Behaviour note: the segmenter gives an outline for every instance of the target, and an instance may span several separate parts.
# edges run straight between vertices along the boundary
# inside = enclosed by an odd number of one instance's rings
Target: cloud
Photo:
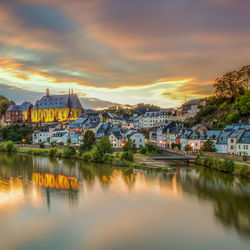
[[[180,102],[183,96],[202,96],[211,94],[211,83],[219,75],[223,73],[249,63],[250,53],[250,17],[248,12],[250,5],[250,1],[246,0],[210,0],[206,1],[188,0],[154,0],[136,0],[132,1],[114,0],[94,0],[90,1],[68,0],[22,0],[0,1],[0,64],[2,68],[0,75],[4,82],[13,86],[21,85],[25,89],[32,87],[34,91],[43,91],[47,84],[56,92],[64,90],[71,86],[78,92],[87,93],[88,97],[107,100],[119,99],[118,96],[113,97],[113,93],[120,94],[120,99],[124,104],[127,94],[132,98],[130,102],[143,101],[158,103],[162,102],[171,104],[170,100],[176,100],[175,105]],[[184,79],[194,80],[173,86],[168,81],[180,81]],[[123,89],[124,86],[142,87],[143,96],[136,90],[132,88]],[[167,79],[164,86],[152,86],[160,79]],[[111,91],[100,96],[104,89],[117,89],[116,93]],[[145,85],[149,86],[148,90],[143,89]],[[89,92],[84,91],[85,86]]]

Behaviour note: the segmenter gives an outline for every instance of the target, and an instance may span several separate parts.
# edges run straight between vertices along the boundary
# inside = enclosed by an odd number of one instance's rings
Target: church
[[[64,95],[50,95],[48,87],[46,91],[46,96],[44,96],[39,100],[36,103],[32,108],[31,111],[31,122],[62,122],[70,120],[76,120],[76,119],[83,111],[83,109],[79,99],[77,95],[73,93],[73,90],[69,91],[69,93]]]

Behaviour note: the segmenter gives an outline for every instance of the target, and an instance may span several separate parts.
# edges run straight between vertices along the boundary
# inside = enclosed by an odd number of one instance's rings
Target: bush
[[[57,156],[58,158],[62,158],[62,152],[61,151],[57,151],[56,157]]]
[[[40,148],[45,148],[45,142],[40,142],[39,145]]]
[[[244,165],[240,170],[240,172],[239,172],[241,177],[247,177],[248,175],[248,166]]]
[[[184,149],[186,152],[192,151],[192,147],[190,145],[186,145]]]
[[[56,157],[57,155],[57,150],[58,152],[57,148],[54,147],[52,148],[48,151],[48,155],[51,157]]]
[[[5,151],[6,149],[5,148],[5,144],[4,143],[0,143],[0,151]]]
[[[133,152],[131,151],[124,151],[121,156],[121,160],[123,160],[133,162],[134,160]]]
[[[6,145],[5,145],[7,152],[12,152],[14,148],[14,143],[11,141],[7,141]]]
[[[76,151],[74,147],[72,146],[67,146],[63,151],[62,156],[65,158],[71,158],[75,156],[76,155]]]
[[[86,152],[81,155],[81,160],[88,161],[88,162],[92,160],[92,156],[91,152]]]
[[[220,171],[227,173],[233,173],[235,169],[235,164],[233,160],[231,159],[226,158],[226,159],[223,160],[225,161],[220,161],[219,168]]]
[[[209,152],[215,152],[216,151],[215,146],[213,142],[214,141],[208,140],[203,144],[203,146],[201,148],[202,151]]]
[[[204,160],[204,166],[209,167],[207,168],[211,168],[213,166],[213,162],[214,163],[212,158],[210,157],[206,157]]]
[[[145,146],[140,146],[139,153],[144,154],[144,156],[147,152],[147,150]]]

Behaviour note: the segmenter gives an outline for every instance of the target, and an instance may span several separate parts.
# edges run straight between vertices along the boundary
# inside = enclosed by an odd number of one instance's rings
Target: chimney
[[[47,88],[46,91],[46,95],[48,98],[49,94],[49,88]]]

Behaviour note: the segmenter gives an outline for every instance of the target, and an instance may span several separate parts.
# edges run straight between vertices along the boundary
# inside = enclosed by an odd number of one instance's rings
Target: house
[[[190,130],[186,130],[186,132],[185,130],[181,136],[180,134],[180,139],[181,147],[182,151],[189,143],[189,139],[190,135],[194,132]]]
[[[120,132],[121,131],[111,131],[109,137],[111,143],[114,149],[115,148],[122,148],[122,136]]]
[[[229,135],[227,140],[228,148],[228,153],[231,154],[236,154],[236,145],[238,141],[245,131],[245,129],[238,129],[240,130],[235,130]]]
[[[218,153],[228,153],[228,136],[232,133],[229,131],[222,131],[215,145],[216,151]]]
[[[82,132],[76,131],[77,130],[72,130],[70,131],[69,132],[69,136],[67,140],[70,139],[70,143],[80,145],[82,140]]]
[[[145,137],[143,133],[135,132],[133,132],[127,135],[127,140],[130,140],[128,139],[132,140],[135,144],[137,148],[142,147],[140,146],[145,146]]]
[[[52,133],[52,135],[50,139],[50,142],[53,142],[66,144],[68,143],[69,135],[69,131],[65,129],[55,129]]]
[[[101,137],[108,135],[109,129],[111,128],[111,124],[108,122],[104,123],[103,122],[96,132],[96,137],[100,138]]]
[[[17,105],[13,103],[12,104],[6,111],[5,113],[4,120],[7,124],[15,123],[19,123],[30,122],[31,120],[31,110],[33,106],[30,102],[25,102],[20,105]]]
[[[146,112],[142,118],[141,121],[141,127],[144,128],[150,128],[156,126],[163,125],[167,120],[169,113],[167,110],[161,110],[159,111],[154,111]]]
[[[202,99],[204,100],[198,99],[193,99],[183,104],[181,110],[182,114],[186,114],[186,113],[194,116],[200,111],[199,107],[201,106],[205,106],[206,104],[206,100]]]
[[[62,125],[61,123],[52,123],[54,124],[49,124],[45,126],[41,129],[39,131],[35,131],[32,135],[32,142],[33,144],[37,144],[41,142],[49,143],[50,139],[51,135],[52,137],[52,132],[56,129],[60,129]]]
[[[250,131],[245,131],[241,136],[237,142],[236,145],[236,154],[239,155],[250,156]]]

